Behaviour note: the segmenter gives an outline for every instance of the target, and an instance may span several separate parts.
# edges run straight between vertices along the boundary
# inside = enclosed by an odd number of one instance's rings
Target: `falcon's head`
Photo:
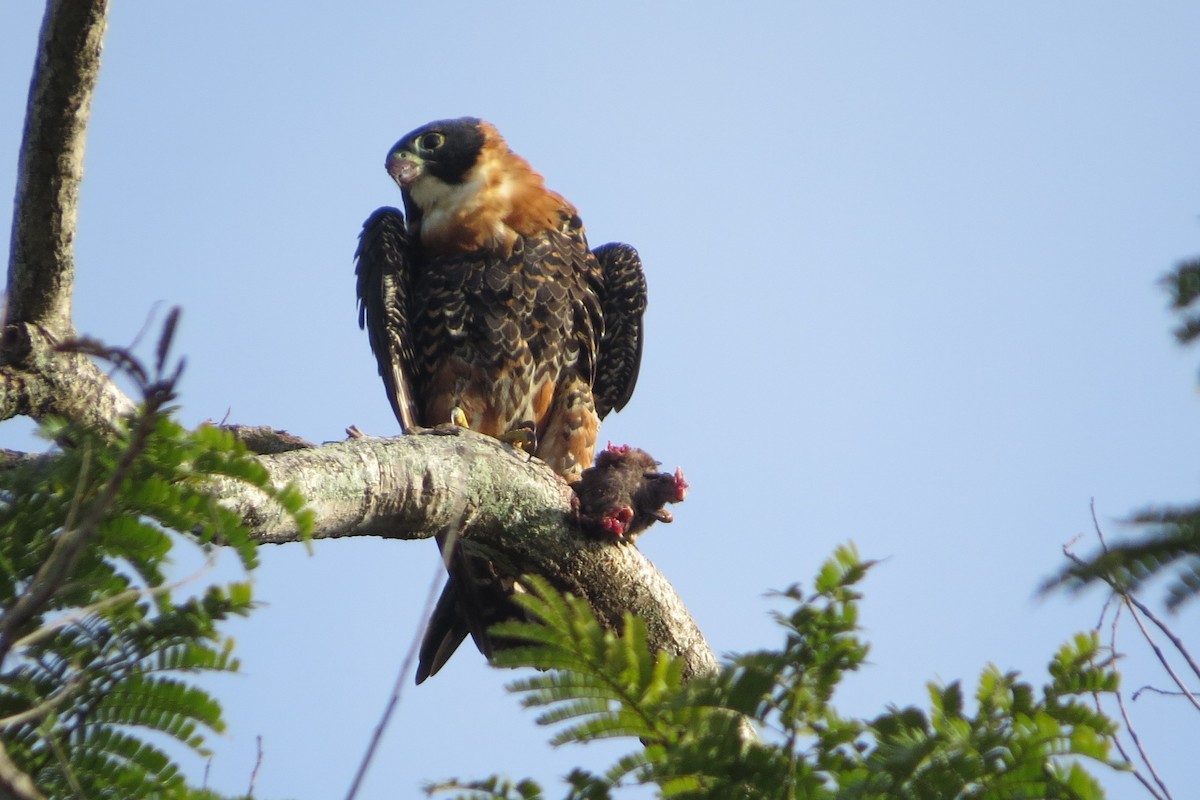
[[[562,197],[546,189],[542,178],[524,159],[512,152],[495,127],[477,118],[466,117],[429,123],[405,135],[388,151],[386,170],[403,192],[410,230],[419,235],[422,245],[434,251],[463,252],[489,247],[510,251],[517,237],[558,226],[560,211],[575,212]]]
[[[465,117],[459,119],[438,121],[430,123],[407,134],[393,146],[388,155],[386,165],[388,172],[405,193],[422,191],[421,187],[446,186],[459,186],[466,182],[467,173],[475,166],[484,147],[485,135],[482,126],[487,124],[476,118]]]

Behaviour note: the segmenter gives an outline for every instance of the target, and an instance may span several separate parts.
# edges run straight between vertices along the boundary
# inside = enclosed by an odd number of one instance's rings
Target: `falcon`
[[[594,456],[600,419],[626,405],[634,389],[641,361],[646,287],[639,256],[632,246],[613,243],[590,250],[579,213],[564,197],[546,188],[543,177],[510,148],[493,125],[473,117],[432,122],[404,136],[389,150],[384,166],[401,191],[404,209],[380,208],[365,221],[356,256],[360,327],[365,327],[391,405],[403,432],[452,422],[507,441],[521,441],[568,483],[577,481]],[[416,682],[437,672],[469,632],[485,657],[494,651],[487,627],[514,614],[512,576],[499,575],[493,562],[456,545],[455,537],[438,537],[450,577],[426,630]]]

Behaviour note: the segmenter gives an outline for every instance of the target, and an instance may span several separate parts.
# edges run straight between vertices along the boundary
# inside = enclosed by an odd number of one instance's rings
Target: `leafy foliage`
[[[145,735],[153,731],[203,754],[203,730],[220,731],[223,725],[217,701],[182,678],[187,673],[235,670],[231,641],[218,633],[218,623],[232,615],[245,615],[252,607],[249,583],[210,586],[197,596],[179,597],[181,587],[167,584],[170,554],[185,544],[206,552],[217,542],[236,551],[247,571],[255,566],[255,547],[239,517],[222,507],[211,490],[216,475],[252,484],[281,504],[304,526],[310,523],[297,492],[272,488],[265,470],[228,434],[209,426],[188,433],[168,417],[179,369],[168,375],[163,369],[173,316],[152,377],[127,353],[84,342],[76,348],[111,359],[139,385],[143,398],[135,415],[108,432],[59,423],[44,427],[47,435],[64,444],[60,452],[0,472],[0,739],[16,767],[32,778],[39,790],[52,797],[213,797],[188,789],[176,764]]]
[[[622,637],[603,628],[583,601],[556,593],[545,581],[532,576],[518,600],[536,622],[506,622],[496,633],[529,643],[497,654],[497,665],[536,668],[545,672],[510,684],[526,706],[542,709],[539,724],[559,726],[552,743],[583,743],[613,736],[638,739],[641,745],[600,776],[578,771],[569,776],[568,798],[608,799],[623,786],[649,783],[667,798],[989,798],[1102,798],[1100,784],[1082,767],[1081,759],[1111,765],[1109,751],[1116,725],[1086,701],[1093,695],[1116,690],[1117,676],[1094,636],[1081,635],[1062,647],[1049,666],[1049,682],[1040,690],[992,666],[984,670],[970,704],[960,683],[929,686],[930,710],[892,708],[871,720],[844,719],[832,702],[843,677],[863,664],[869,648],[859,637],[857,585],[872,567],[847,545],[821,567],[811,594],[795,585],[782,594],[795,608],[775,616],[786,634],[782,648],[737,656],[716,674],[683,681],[681,659],[648,650],[642,620],[627,616]],[[495,777],[472,783],[451,782],[428,787],[430,794],[454,792],[462,798],[543,798],[542,789],[529,780],[514,784]]]
[[[1162,282],[1171,296],[1171,307],[1178,313],[1182,320],[1174,332],[1178,340],[1184,344],[1188,344],[1200,337],[1200,317],[1195,308],[1196,301],[1200,298],[1200,257],[1179,263],[1174,272],[1167,275]]]

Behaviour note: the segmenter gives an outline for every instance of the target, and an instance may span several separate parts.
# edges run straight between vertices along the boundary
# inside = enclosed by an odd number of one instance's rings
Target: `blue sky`
[[[582,212],[592,243],[625,240],[641,250],[651,291],[641,382],[627,409],[604,423],[602,438],[639,445],[686,472],[693,488],[672,526],[656,526],[638,545],[673,581],[718,653],[778,643],[764,593],[810,577],[837,544],[852,539],[865,557],[883,559],[867,583],[863,619],[872,645],[871,666],[851,680],[840,699],[844,712],[871,716],[888,703],[923,703],[926,680],[973,680],[989,661],[1038,681],[1058,644],[1096,622],[1102,597],[1035,599],[1035,586],[1061,564],[1061,545],[1091,528],[1089,499],[1111,536],[1136,508],[1197,498],[1197,353],[1176,348],[1159,278],[1179,260],[1200,252],[1200,122],[1195,85],[1200,7],[1193,4],[728,4],[246,3],[218,0],[204,4],[114,3],[91,129],[77,245],[76,327],[122,345],[171,304],[185,309],[177,347],[188,356],[181,418],[275,425],[316,441],[338,440],[348,424],[384,436],[397,430],[355,315],[352,254],[359,225],[376,206],[400,202],[382,159],[398,136],[432,119],[471,114],[488,119]],[[236,629],[245,674],[220,681],[232,732],[217,740],[210,781],[223,792],[245,790],[261,734],[265,738],[257,796],[312,798],[344,795],[413,634],[438,563],[434,544],[356,540],[268,550],[256,579],[263,610]],[[598,769],[615,750],[547,750],[546,737],[500,688],[508,678],[465,649],[434,680],[406,692],[362,798],[411,796],[422,780],[503,772],[550,782],[579,761]],[[0,185],[11,187],[40,9],[27,1],[0,6]],[[1180,793],[1195,781],[1195,718],[1172,700],[1146,695],[1131,708],[1164,776]],[[1161,684],[1126,624],[1127,685]],[[26,423],[0,428],[0,446],[28,446]],[[1172,621],[1196,645],[1195,609]],[[1129,779],[1109,779],[1115,797],[1136,789]]]

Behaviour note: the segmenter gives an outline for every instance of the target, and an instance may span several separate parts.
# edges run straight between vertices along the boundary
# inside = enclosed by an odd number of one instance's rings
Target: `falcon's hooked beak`
[[[403,189],[408,187],[424,174],[424,162],[412,153],[402,150],[389,154],[386,163],[387,172],[399,186]]]

